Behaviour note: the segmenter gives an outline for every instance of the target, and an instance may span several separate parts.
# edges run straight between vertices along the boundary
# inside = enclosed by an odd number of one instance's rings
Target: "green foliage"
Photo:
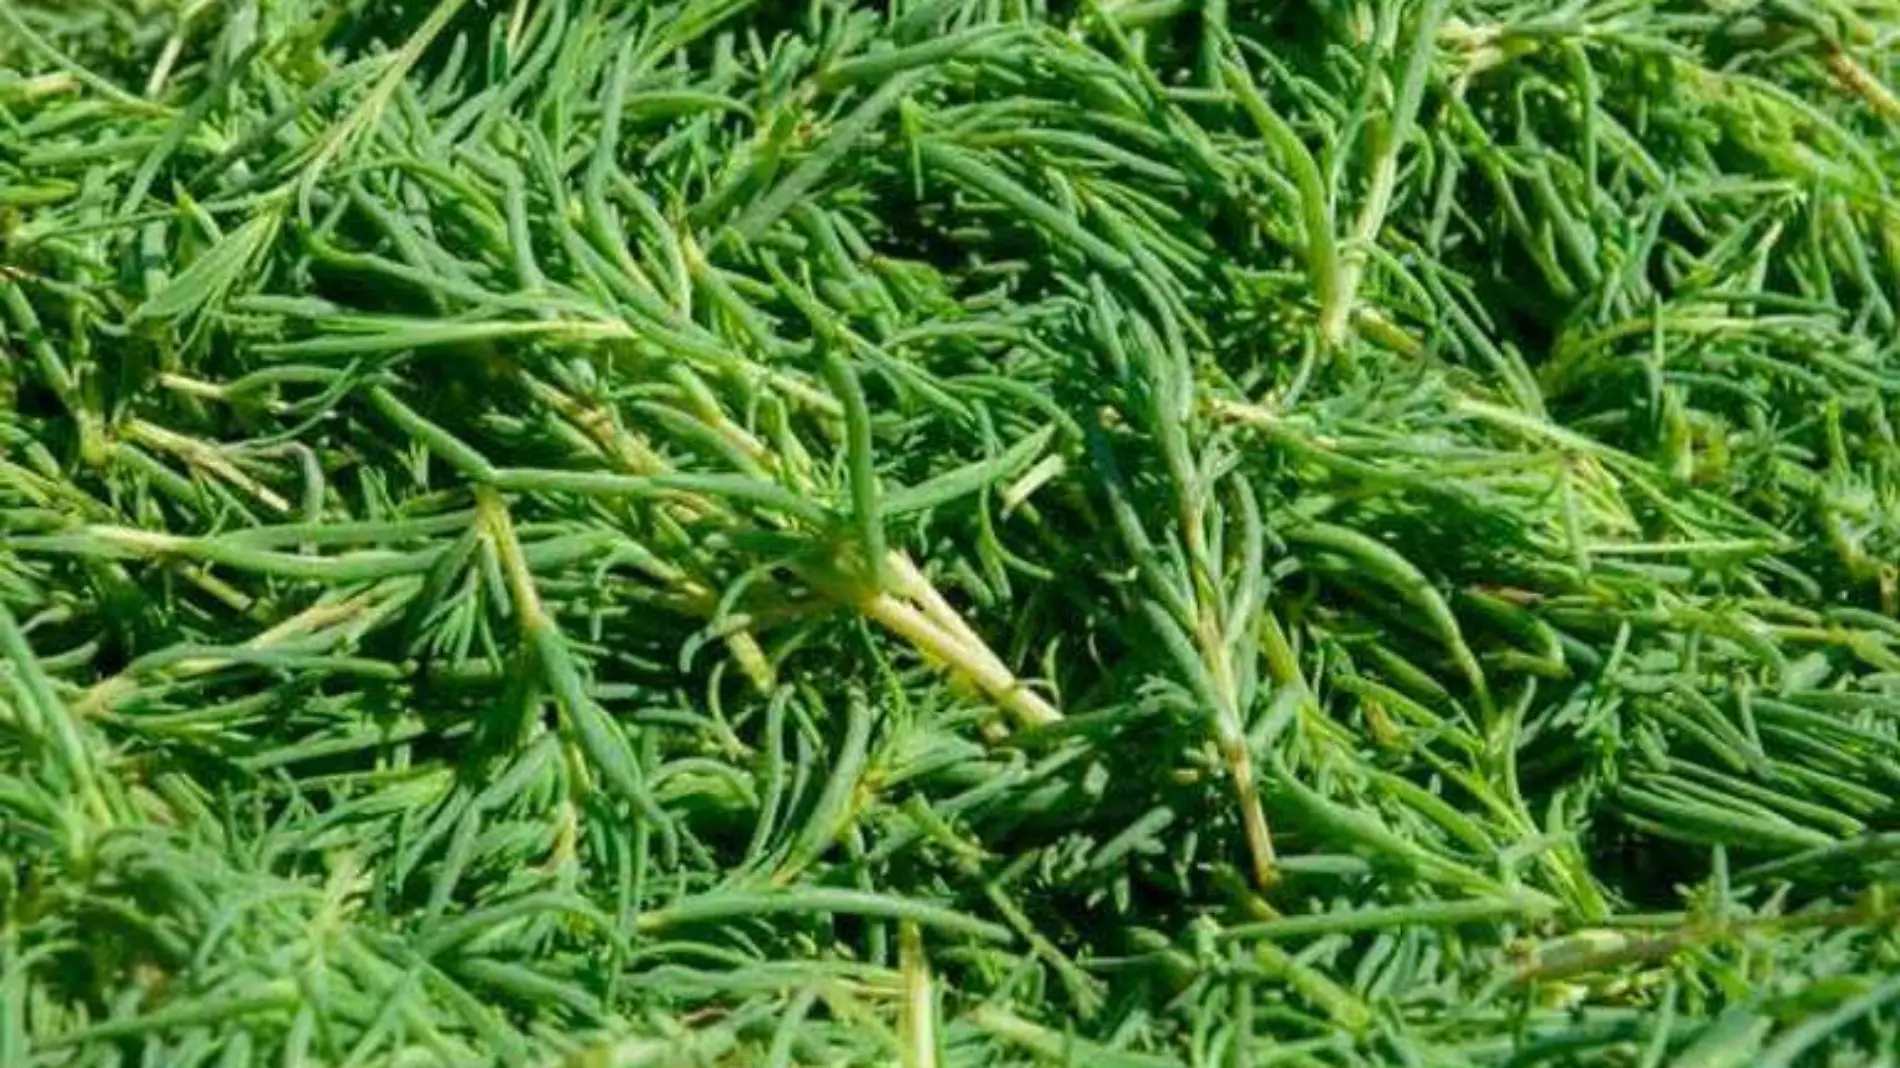
[[[1236,0],[653,0],[0,0],[0,1065],[1195,1066],[1867,1065],[1900,1057],[1900,323],[1900,7],[1891,2]]]

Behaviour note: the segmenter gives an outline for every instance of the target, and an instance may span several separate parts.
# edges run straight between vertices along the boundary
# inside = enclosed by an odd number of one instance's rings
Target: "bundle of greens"
[[[1900,5],[1891,0],[889,0],[0,0],[0,1065],[1153,1066],[1894,1065],[1900,1053],[1900,133]]]

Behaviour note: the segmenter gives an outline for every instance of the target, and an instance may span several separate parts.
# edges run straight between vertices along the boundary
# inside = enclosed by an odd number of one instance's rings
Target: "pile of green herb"
[[[0,0],[0,1065],[1151,1066],[1850,1066],[1900,1063],[1900,98],[1900,5],[1891,0],[1083,0],[436,0]]]

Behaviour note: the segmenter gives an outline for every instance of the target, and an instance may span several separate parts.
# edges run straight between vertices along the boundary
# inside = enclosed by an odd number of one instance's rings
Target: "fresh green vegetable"
[[[807,0],[0,0],[0,1065],[1151,1066],[1874,1065],[1900,1047],[1900,701],[1900,7],[1891,0],[1287,0]]]

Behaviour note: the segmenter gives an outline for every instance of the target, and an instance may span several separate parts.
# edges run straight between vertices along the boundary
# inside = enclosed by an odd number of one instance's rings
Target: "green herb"
[[[212,2],[0,1],[0,1065],[1208,1065],[1877,1065],[1900,1045],[1900,194],[1900,9],[1883,2],[1009,0]]]

